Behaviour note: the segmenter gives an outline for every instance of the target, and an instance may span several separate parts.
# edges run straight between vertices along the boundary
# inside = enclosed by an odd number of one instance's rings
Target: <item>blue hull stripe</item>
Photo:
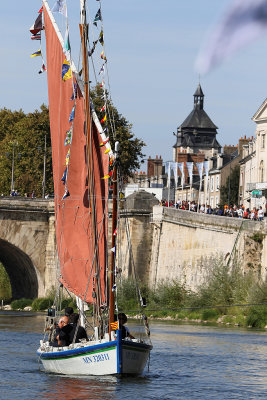
[[[93,352],[97,350],[103,350],[107,349],[111,347],[117,346],[117,341],[110,341],[112,342],[103,343],[91,346],[88,346],[76,349],[66,350],[54,352],[49,352],[45,353],[36,351],[38,352],[37,353],[41,358],[42,359],[53,359],[53,358],[57,359],[76,356],[81,355],[85,353],[88,353]]]

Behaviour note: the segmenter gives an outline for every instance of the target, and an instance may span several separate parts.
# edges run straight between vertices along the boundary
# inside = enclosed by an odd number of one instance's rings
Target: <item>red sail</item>
[[[107,228],[107,205],[108,181],[101,178],[107,174],[109,160],[104,148],[99,146],[102,140],[93,121],[91,132],[92,150],[91,161],[87,164],[87,157],[84,108],[84,100],[79,89],[76,100],[70,101],[73,90],[73,79],[62,81],[62,65],[65,58],[53,18],[45,1],[43,9],[45,25],[48,87],[50,123],[52,149],[57,245],[60,264],[61,280],[64,286],[87,302],[94,302],[96,297],[92,294],[96,280],[100,276],[100,290],[101,296],[100,303],[105,303],[105,287]],[[76,101],[75,114],[73,125],[73,136],[71,145],[64,145],[66,133],[71,127],[69,117]],[[70,195],[64,199],[65,186],[61,180],[66,166],[66,156],[70,148],[70,154],[67,181],[67,188]],[[88,187],[88,168],[93,168],[93,192]],[[89,206],[89,194],[95,208],[95,224],[92,223],[92,213]],[[95,257],[95,245],[98,250]]]

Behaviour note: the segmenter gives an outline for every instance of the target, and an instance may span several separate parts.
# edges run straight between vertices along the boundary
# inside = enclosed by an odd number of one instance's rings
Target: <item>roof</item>
[[[207,114],[203,109],[195,108],[192,111],[180,126],[179,129],[190,128],[194,129],[195,128],[200,128],[216,130],[218,128],[212,121]]]
[[[204,96],[204,94],[202,90],[201,85],[199,84],[194,94],[194,96]]]

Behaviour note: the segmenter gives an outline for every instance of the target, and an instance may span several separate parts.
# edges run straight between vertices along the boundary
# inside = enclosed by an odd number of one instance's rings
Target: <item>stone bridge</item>
[[[9,276],[12,288],[12,296],[14,299],[23,297],[28,298],[40,297],[45,295],[55,282],[56,276],[55,262],[56,258],[55,226],[54,207],[54,202],[50,200],[15,198],[0,198],[0,260],[4,266]]]

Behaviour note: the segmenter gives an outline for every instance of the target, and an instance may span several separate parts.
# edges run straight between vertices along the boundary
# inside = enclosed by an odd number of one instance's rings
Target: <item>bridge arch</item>
[[[32,261],[29,256],[20,249],[7,241],[0,239],[0,261],[4,266],[9,277],[12,290],[12,299],[27,298],[34,298],[38,296],[38,283],[37,274],[34,266]]]

